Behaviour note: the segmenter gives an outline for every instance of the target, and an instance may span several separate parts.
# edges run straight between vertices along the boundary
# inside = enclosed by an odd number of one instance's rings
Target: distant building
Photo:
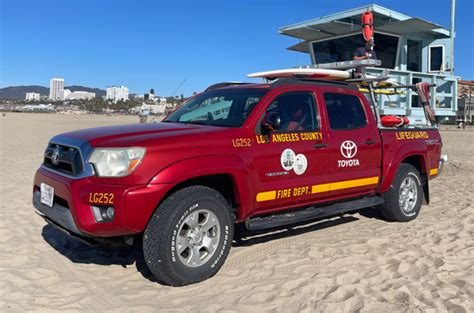
[[[87,100],[95,98],[96,94],[92,92],[82,91],[73,91],[75,92],[71,92],[66,96],[65,94],[65,99],[70,100],[83,100],[83,99]]]
[[[471,124],[474,120],[474,80],[458,80],[458,110],[459,108],[457,120],[459,122],[467,122]]]
[[[131,112],[141,114],[147,115],[151,114],[156,115],[162,115],[165,113],[166,107],[165,105],[159,104],[142,104],[141,106],[131,109]]]
[[[26,99],[27,101],[31,101],[40,100],[40,95],[39,93],[29,92],[31,93],[26,93]]]
[[[145,102],[147,100],[153,100],[153,101],[155,100],[155,96],[154,89],[152,88],[149,93],[144,94],[144,98]]]
[[[128,100],[129,98],[129,91],[127,87],[123,86],[117,87],[119,86],[111,86],[106,88],[106,99],[109,100],[117,101],[122,100]]]
[[[64,100],[64,79],[60,78],[52,78],[50,81],[50,88],[49,99],[56,101],[57,100]]]
[[[37,105],[26,105],[20,108],[20,111],[27,112],[53,112],[55,107],[50,104],[39,104]]]
[[[70,94],[71,94],[71,90],[67,89],[64,89],[63,92],[63,98],[64,100],[69,98]]]

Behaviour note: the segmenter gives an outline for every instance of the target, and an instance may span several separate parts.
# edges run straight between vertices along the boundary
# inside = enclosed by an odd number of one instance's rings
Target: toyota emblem
[[[61,152],[60,154],[60,149],[57,147],[56,147],[53,152],[52,156],[51,157],[51,161],[53,165],[58,165]]]
[[[346,158],[349,159],[354,157],[357,153],[357,147],[355,143],[353,141],[347,140],[342,143],[340,147],[341,154]]]

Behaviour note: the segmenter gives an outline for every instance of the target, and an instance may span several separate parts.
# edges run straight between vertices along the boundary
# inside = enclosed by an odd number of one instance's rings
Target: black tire
[[[415,219],[418,215],[421,209],[423,194],[422,181],[419,173],[416,168],[409,164],[402,163],[399,167],[389,190],[382,195],[385,201],[381,207],[381,211],[383,215],[387,220],[401,222],[407,222]],[[400,203],[400,197],[403,196],[401,190],[402,185],[407,186],[408,181],[415,183],[408,189],[413,190],[412,195],[416,189],[416,200],[412,201],[406,200],[410,203],[404,208]],[[411,206],[413,207],[408,210]]]
[[[183,286],[199,282],[208,279],[217,273],[227,258],[233,239],[234,223],[229,205],[222,195],[215,190],[204,186],[193,186],[176,191],[161,203],[152,216],[144,232],[143,241],[143,249],[145,261],[150,271],[160,283],[175,286]],[[197,238],[201,238],[201,245],[205,236],[209,240],[219,240],[211,247],[212,253],[205,247],[200,248],[195,238],[191,239],[190,234],[195,230],[200,233]],[[208,232],[201,230],[200,222],[202,218],[206,218],[207,213],[207,219],[212,218],[213,222],[220,226],[215,226]],[[201,257],[201,252],[206,257],[193,265],[190,260],[186,265],[185,258],[191,259],[195,248],[200,249],[197,255]],[[189,228],[185,221],[196,221],[192,217],[198,216],[197,225],[193,228]],[[186,250],[179,253],[178,243],[188,237],[186,244],[179,247],[186,246]]]

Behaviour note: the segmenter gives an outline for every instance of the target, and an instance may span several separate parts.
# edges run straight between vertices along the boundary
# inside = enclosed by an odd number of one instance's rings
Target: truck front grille
[[[46,167],[62,173],[74,176],[77,175],[83,171],[83,161],[80,152],[78,148],[52,143],[50,143],[47,148],[44,154],[44,166]]]

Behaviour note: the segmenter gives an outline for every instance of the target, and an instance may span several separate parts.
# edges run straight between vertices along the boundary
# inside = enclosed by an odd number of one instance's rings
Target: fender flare
[[[416,156],[421,158],[421,169],[420,176],[426,175],[429,167],[429,160],[426,151],[426,145],[423,147],[419,147],[419,145],[414,145],[411,144],[402,146],[395,154],[388,153],[384,158],[383,167],[385,174],[382,179],[382,181],[377,190],[378,193],[383,193],[387,191],[391,187],[393,180],[400,165],[402,161],[412,156]],[[426,177],[425,183],[428,184],[429,177]],[[429,196],[426,200],[429,203]],[[425,199],[427,196],[425,194]]]
[[[237,213],[238,217],[251,210],[252,202],[252,196],[253,192],[248,167],[240,157],[228,154],[220,154],[218,155],[203,155],[184,159],[169,165],[153,176],[149,184],[153,185],[158,184],[169,184],[175,186],[190,179],[213,175],[229,175],[233,181],[234,191],[239,208]]]

